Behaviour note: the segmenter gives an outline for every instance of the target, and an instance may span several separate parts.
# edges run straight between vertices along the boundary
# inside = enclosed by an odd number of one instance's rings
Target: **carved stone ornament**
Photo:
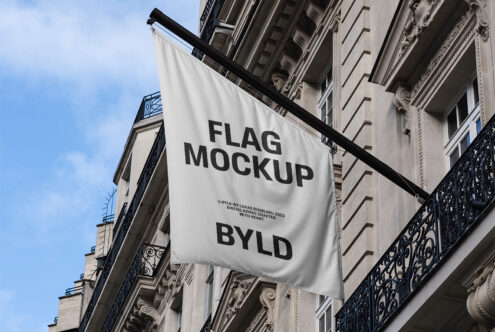
[[[295,100],[300,100],[302,96],[302,93],[303,85],[301,81],[297,86],[293,96],[294,101]]]
[[[420,77],[415,86],[413,91],[413,95],[417,95],[418,91],[425,85],[425,83],[431,75],[434,70],[445,58],[446,54],[451,48],[456,38],[460,32],[470,19],[471,13],[468,11],[458,19],[455,24],[453,29],[449,33],[435,53],[432,59],[429,63],[426,69]]]
[[[281,91],[286,82],[288,78],[288,74],[286,71],[282,70],[274,70],[271,76],[272,84],[276,90]]]
[[[477,22],[476,25],[476,30],[483,40],[487,42],[489,34],[488,23],[488,19],[486,11],[486,0],[465,0],[471,11],[473,11],[476,17]]]
[[[140,297],[136,301],[125,321],[123,331],[128,332],[141,332],[146,331],[147,328],[156,329],[160,320],[160,316],[156,308],[152,304]]]
[[[177,270],[178,272],[180,266],[179,265],[171,264],[166,270],[164,279],[162,279],[162,286],[166,289],[170,289],[171,292],[173,297],[179,291],[180,285],[177,276]]]
[[[269,331],[273,331],[274,316],[275,298],[276,297],[275,293],[275,289],[267,287],[265,288],[264,288],[260,295],[260,301],[262,305],[266,310],[267,314],[267,319],[266,324],[268,332]]]
[[[252,332],[257,330],[262,323],[262,321],[265,315],[266,311],[267,310],[263,309],[258,312],[249,325],[246,329],[245,332]]]
[[[299,29],[305,33],[311,36],[312,35],[316,28],[316,22],[310,17],[305,13],[303,13],[299,18],[299,19],[296,24]]]
[[[402,133],[406,135],[410,135],[410,123],[409,119],[410,109],[411,91],[402,85],[400,85],[397,90],[395,94],[393,102],[397,110],[401,114],[402,120]]]
[[[158,325],[160,319],[160,315],[155,307],[151,304],[145,300],[139,297],[136,303],[136,307],[138,310],[137,314],[142,318],[146,320],[151,322],[151,327],[155,329]]]
[[[234,280],[231,285],[230,288],[232,294],[228,302],[228,308],[225,314],[225,321],[229,321],[232,316],[236,314],[241,307],[250,284],[248,281],[244,281]]]
[[[410,14],[404,29],[404,38],[401,44],[401,48],[400,49],[401,53],[405,52],[411,43],[416,40],[428,25],[433,11],[438,0],[409,0],[408,5],[410,12]]]
[[[490,329],[495,328],[495,262],[493,262],[483,267],[477,271],[477,275],[469,286],[468,288],[467,309],[471,317],[477,322]]]

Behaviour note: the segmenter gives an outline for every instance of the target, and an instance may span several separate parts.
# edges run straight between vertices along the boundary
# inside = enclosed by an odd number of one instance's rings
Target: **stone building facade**
[[[410,195],[331,142],[327,142],[333,156],[339,207],[345,300],[341,302],[263,279],[216,267],[200,265],[170,265],[166,154],[159,95],[144,97],[113,180],[118,188],[115,221],[98,225],[98,236],[94,252],[87,254],[84,276],[66,296],[61,297],[57,324],[50,325],[50,332],[67,331],[250,331],[492,331],[495,327],[495,213],[491,210],[495,196],[495,101],[495,2],[488,0],[207,0],[201,0],[200,36],[216,48],[430,193],[432,197],[425,201]],[[276,111],[315,135],[306,125],[195,50],[193,54],[269,105]]]

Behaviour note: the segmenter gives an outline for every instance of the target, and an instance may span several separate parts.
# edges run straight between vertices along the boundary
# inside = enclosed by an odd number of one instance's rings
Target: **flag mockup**
[[[343,290],[334,180],[331,155],[327,146],[183,50],[153,29],[155,48],[157,58],[165,127],[170,213],[171,263],[192,263],[211,264],[285,283],[311,292],[343,299]]]

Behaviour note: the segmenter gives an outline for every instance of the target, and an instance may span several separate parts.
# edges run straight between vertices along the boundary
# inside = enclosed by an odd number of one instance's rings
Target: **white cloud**
[[[94,225],[100,220],[89,217],[91,213],[99,218],[105,195],[112,187],[112,176],[143,94],[154,92],[158,86],[151,32],[146,24],[148,12],[161,1],[147,1],[146,5],[139,1],[124,1],[111,0],[103,2],[94,0],[80,1],[60,0],[23,2],[14,0],[0,1],[0,71],[25,78],[26,84],[50,84],[45,87],[46,93],[63,94],[70,104],[63,110],[52,110],[53,115],[61,111],[73,113],[75,119],[74,134],[81,135],[83,145],[59,156],[57,166],[49,176],[50,182],[30,193],[27,199],[37,214],[35,219],[27,218],[36,243],[50,242],[48,235],[71,220],[80,220],[83,214],[87,216],[88,233],[94,238]],[[28,216],[32,211],[23,211]]]
[[[75,274],[69,266],[80,264],[76,271],[85,264],[80,247],[89,248],[95,241],[96,224],[100,222],[101,211],[106,195],[113,188],[112,177],[143,95],[154,92],[159,88],[151,34],[145,21],[153,7],[159,7],[173,18],[185,23],[193,32],[197,29],[199,0],[106,0],[0,0],[0,78],[17,80],[21,78],[24,86],[20,86],[19,93],[35,100],[61,99],[55,104],[65,106],[47,110],[47,105],[39,105],[42,111],[32,108],[19,113],[39,112],[48,120],[40,124],[41,128],[24,134],[43,143],[43,136],[48,130],[52,136],[57,135],[57,125],[63,125],[76,139],[69,140],[81,145],[62,150],[58,146],[50,147],[55,160],[38,164],[33,160],[32,168],[45,167],[25,187],[15,186],[10,189],[20,197],[18,206],[14,206],[12,216],[1,238],[11,251],[17,248],[30,249],[29,257],[19,257],[15,270],[24,276],[32,273],[30,264],[20,263],[34,261],[43,262],[43,266],[59,266],[61,270],[48,269],[46,273],[39,275],[39,284],[52,285],[56,278],[67,274],[67,286]],[[44,288],[29,304],[39,310],[30,311],[22,300],[32,295],[32,290],[24,288],[25,284],[8,277],[14,291],[0,290],[0,331],[46,331],[46,325],[56,314],[56,294],[47,295]],[[65,117],[70,123],[50,122],[50,118],[56,118],[60,111],[69,114]],[[17,174],[13,169],[7,171],[21,178],[25,175],[22,169]],[[46,303],[54,303],[50,309]]]
[[[109,1],[102,5],[100,1],[85,1],[83,6],[77,1],[37,1],[27,4],[16,1],[6,1],[0,5],[0,66],[19,74],[35,78],[47,75],[60,80],[89,85],[107,83],[111,80],[124,85],[126,79],[133,78],[127,84],[132,86],[147,85],[150,79],[155,79],[154,69],[155,63],[151,34],[146,23],[146,13],[136,14],[136,8],[116,1]]]

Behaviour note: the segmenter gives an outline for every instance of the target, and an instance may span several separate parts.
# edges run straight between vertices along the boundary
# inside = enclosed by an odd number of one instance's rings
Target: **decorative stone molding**
[[[180,284],[177,275],[180,265],[169,265],[166,269],[164,274],[157,286],[154,297],[153,302],[154,306],[159,306],[161,302],[164,298],[168,291],[170,290],[170,297],[174,297],[180,289]]]
[[[302,93],[303,85],[301,81],[297,86],[295,91],[293,95],[293,100],[300,100],[302,96]]]
[[[341,14],[340,9],[339,11],[335,17],[332,21],[330,27],[330,28],[333,33],[337,33],[338,31],[339,26],[341,22]]]
[[[225,314],[225,321],[229,321],[232,316],[236,314],[241,307],[246,295],[248,288],[251,283],[248,281],[244,281],[234,280],[231,286],[230,285],[230,290],[232,294],[228,302],[228,308]]]
[[[410,135],[410,123],[409,119],[410,115],[410,111],[411,91],[403,85],[399,85],[394,97],[393,102],[397,110],[400,114],[402,119],[402,133],[406,135]]]
[[[259,329],[259,327],[262,323],[262,321],[266,313],[266,310],[264,309],[258,312],[249,325],[246,329],[245,332],[253,332]]]
[[[424,163],[423,140],[423,120],[424,112],[420,112],[417,110],[415,111],[416,115],[416,127],[415,127],[417,131],[417,143],[418,167],[419,167],[418,174],[418,180],[419,184],[423,189],[425,184],[424,177]]]
[[[299,44],[294,41],[295,40],[291,38],[287,40],[287,41],[284,48],[284,54],[297,61],[300,57],[302,54],[302,50]]]
[[[172,264],[170,264],[165,273],[165,275],[161,283],[163,287],[163,288],[168,289],[172,292],[172,296],[176,295],[180,288],[180,284],[177,275],[180,265]]]
[[[313,3],[310,3],[307,8],[306,11],[306,15],[317,24],[321,21],[321,17],[322,17],[324,11],[317,5]]]
[[[160,315],[156,308],[151,304],[142,298],[138,298],[137,302],[136,303],[137,312],[136,312],[139,317],[143,318],[143,319],[151,322],[151,326],[152,328],[156,328],[157,327],[160,320]]]
[[[430,21],[431,15],[435,7],[439,0],[409,0],[408,5],[410,12],[410,14],[404,29],[404,38],[400,46],[400,53],[403,54],[408,48],[421,34],[428,25]]]
[[[282,90],[282,92],[284,95],[288,95],[291,89],[295,83],[296,76],[292,75]]]
[[[468,286],[467,310],[472,318],[477,322],[489,328],[495,328],[495,262],[492,262],[484,266],[475,273],[476,276]]]
[[[486,4],[487,6],[486,0],[465,0],[471,11],[475,13],[477,23],[475,28],[477,32],[481,37],[483,41],[487,41],[489,36],[488,21],[488,17],[486,11]]]
[[[229,276],[222,299],[219,304],[211,326],[211,330],[216,332],[235,331],[260,332],[274,331],[276,284],[264,280],[260,278],[233,271]]]
[[[284,70],[282,70],[278,69],[280,70],[275,70],[272,72],[271,79],[272,84],[276,90],[281,91],[286,82],[288,78],[288,73]]]
[[[460,17],[448,35],[444,40],[441,45],[437,50],[435,54],[425,70],[415,85],[413,91],[413,96],[417,95],[418,91],[423,87],[432,74],[434,70],[441,62],[445,60],[446,53],[450,50],[454,42],[463,28],[464,28],[472,16],[472,12],[468,11]]]
[[[260,295],[260,301],[262,305],[266,310],[267,314],[266,324],[268,332],[269,331],[273,331],[274,316],[275,300],[276,296],[275,291],[275,289],[270,287],[264,287]]]
[[[156,329],[160,320],[160,316],[156,308],[150,303],[141,297],[138,297],[124,323],[123,330],[127,332],[142,332],[148,329]]]
[[[316,23],[311,17],[306,14],[308,13],[303,13],[299,18],[299,19],[296,24],[297,28],[305,33],[310,36],[312,35],[316,28]]]

